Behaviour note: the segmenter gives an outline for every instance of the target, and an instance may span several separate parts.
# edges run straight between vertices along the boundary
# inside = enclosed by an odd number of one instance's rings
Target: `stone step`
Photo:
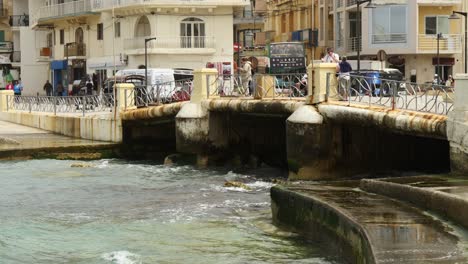
[[[357,189],[358,181],[351,184],[346,183],[320,184],[304,183],[272,188],[272,205],[273,217],[275,221],[292,225],[315,238],[317,232],[322,232],[336,236],[333,240],[341,242],[342,253],[353,263],[466,263],[467,259],[463,256],[464,251],[461,245],[466,240],[461,235],[457,235],[451,227],[439,220],[410,205],[379,195],[367,193]]]

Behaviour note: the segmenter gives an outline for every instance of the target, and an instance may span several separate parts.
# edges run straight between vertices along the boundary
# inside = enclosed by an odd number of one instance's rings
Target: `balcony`
[[[462,49],[462,36],[459,34],[448,34],[443,36],[443,38],[439,40],[439,52],[445,54],[461,53]],[[433,54],[437,53],[437,35],[425,35],[423,34],[418,36],[418,53],[422,53]]]
[[[234,19],[233,23],[236,24],[245,24],[252,23],[250,24],[257,23],[263,23],[263,17],[258,15],[255,12],[251,11],[244,10],[234,13]]]
[[[242,0],[227,0],[223,1],[215,0],[92,0],[92,9],[97,11],[98,10],[108,10],[113,8],[118,8],[136,6],[143,7],[141,6],[154,7],[165,7],[169,6],[174,7],[180,6],[181,7],[201,7],[206,6],[211,8],[214,6],[245,6],[249,4],[249,2]]]
[[[0,42],[0,53],[9,53],[13,51],[13,42]]]
[[[82,0],[78,1],[73,1],[61,4],[40,7],[31,19],[33,25],[52,20],[57,19],[62,19],[60,18],[75,16],[73,17],[84,15],[93,14],[91,7],[91,0]]]
[[[215,52],[216,45],[216,41],[214,37],[210,36],[192,37],[179,37],[156,37],[156,39],[148,42],[147,45],[148,50],[148,54],[170,53],[173,54],[211,54]],[[144,54],[145,44],[145,38],[153,38],[151,37],[139,37],[141,38],[124,39],[124,49],[130,54]]]
[[[21,61],[21,51],[13,51],[12,55],[11,56],[11,62],[14,63],[20,63]]]
[[[12,15],[14,16],[10,16],[9,22],[10,26],[15,27],[28,27],[29,25],[29,15]]]
[[[71,42],[73,43],[68,43],[64,45],[64,57],[78,57],[78,56],[82,57],[86,56],[86,45],[83,43]]]
[[[362,48],[362,43],[361,38],[355,37],[351,38],[349,38],[347,42],[347,51],[350,52],[357,52],[358,49],[358,47],[361,52]]]
[[[375,34],[371,35],[372,40],[372,44],[378,44],[397,43],[406,43],[407,41],[407,37],[406,33],[399,33],[397,34]]]
[[[419,5],[436,6],[447,6],[458,5],[462,4],[462,0],[440,0],[436,1],[432,0],[417,0],[417,4]]]

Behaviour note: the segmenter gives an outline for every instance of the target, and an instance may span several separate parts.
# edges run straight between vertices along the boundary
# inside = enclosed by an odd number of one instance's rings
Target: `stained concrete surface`
[[[465,249],[467,240],[464,235],[455,233],[453,229],[443,222],[428,215],[416,208],[401,202],[383,196],[366,193],[356,188],[357,184],[337,182],[339,183],[328,183],[312,184],[302,183],[299,188],[291,185],[288,189],[319,199],[334,207],[349,216],[362,226],[368,234],[376,259],[376,263],[467,263]]]
[[[103,146],[114,145],[113,143],[98,141],[94,141],[69,137],[52,133],[48,131],[16,124],[4,121],[0,121],[0,151],[15,150],[37,149],[50,148],[78,147],[83,146]]]

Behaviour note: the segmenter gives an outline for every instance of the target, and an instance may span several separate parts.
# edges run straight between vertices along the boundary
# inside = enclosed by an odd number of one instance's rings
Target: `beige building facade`
[[[30,1],[31,19],[31,27],[35,30],[39,45],[36,49],[36,61],[48,61],[49,78],[53,80],[54,86],[60,82],[70,89],[73,81],[97,74],[100,84],[106,77],[113,76],[115,70],[141,68],[145,66],[145,58],[148,68],[180,68],[197,69],[205,67],[209,62],[218,62],[233,63],[233,14],[248,5],[250,1],[242,0],[219,1],[213,0],[173,0],[169,1],[145,0],[80,0],[76,1],[62,0]]]

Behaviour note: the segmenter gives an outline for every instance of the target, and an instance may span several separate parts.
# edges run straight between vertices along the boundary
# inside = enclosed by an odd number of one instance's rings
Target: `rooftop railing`
[[[45,6],[40,7],[37,11],[32,18],[32,23],[35,24],[43,20],[58,18],[68,16],[76,15],[85,13],[92,12],[91,0],[80,0],[76,1],[73,1],[60,4]]]

